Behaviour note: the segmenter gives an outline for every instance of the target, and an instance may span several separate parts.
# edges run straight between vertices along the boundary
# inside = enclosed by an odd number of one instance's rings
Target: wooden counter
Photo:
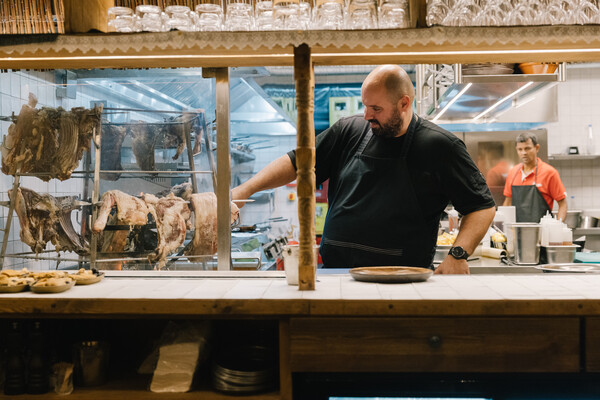
[[[297,287],[287,285],[282,273],[272,273],[270,278],[251,278],[251,273],[240,279],[234,278],[238,273],[219,273],[220,278],[107,278],[97,284],[86,286],[76,286],[66,292],[55,294],[37,294],[30,292],[0,295],[0,312],[4,318],[20,315],[87,317],[137,316],[231,316],[432,316],[600,316],[600,275],[584,274],[538,274],[447,276],[435,275],[426,282],[410,284],[380,284],[357,282],[348,275],[318,275],[315,291],[298,291]]]
[[[249,399],[292,399],[292,373],[365,372],[482,373],[538,373],[583,374],[600,371],[600,343],[598,339],[600,312],[600,275],[572,274],[433,276],[426,282],[410,284],[380,284],[357,282],[348,275],[317,275],[316,291],[298,291],[296,287],[287,285],[283,274],[245,273],[243,278],[235,278],[236,272],[222,272],[214,278],[123,278],[109,277],[95,285],[79,286],[60,294],[37,294],[29,292],[0,295],[0,312],[3,318],[147,319],[200,318],[232,320],[254,318],[279,321],[280,391]],[[148,398],[143,385],[118,382],[96,389],[77,390],[70,399],[82,399],[102,395]],[[209,391],[200,392],[205,399],[223,399],[234,398]],[[193,397],[194,393],[182,395],[163,395],[164,399]]]

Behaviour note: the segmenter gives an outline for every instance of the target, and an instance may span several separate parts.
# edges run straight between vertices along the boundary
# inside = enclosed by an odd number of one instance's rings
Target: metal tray
[[[401,283],[420,282],[425,281],[433,274],[432,270],[426,268],[412,267],[388,266],[379,266],[375,267],[360,267],[349,270],[350,274],[356,281],[386,283]]]
[[[576,264],[553,264],[541,265],[534,267],[541,270],[544,272],[573,273],[600,273],[600,265],[596,264],[574,263]]]

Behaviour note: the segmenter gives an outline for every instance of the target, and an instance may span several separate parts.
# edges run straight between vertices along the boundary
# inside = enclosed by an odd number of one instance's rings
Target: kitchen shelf
[[[132,379],[115,381],[109,381],[106,385],[87,388],[81,388],[77,387],[68,397],[69,400],[95,400],[100,398],[109,399],[148,400],[158,399],[165,400],[171,400],[175,399],[180,400],[194,399],[211,400],[227,400],[243,398],[245,400],[273,400],[282,398],[278,392],[270,392],[253,395],[229,395],[221,393],[205,388],[184,393],[156,393],[152,392],[148,389],[149,381],[149,377],[137,377]],[[21,400],[38,400],[42,397],[45,399],[65,399],[65,396],[52,393],[47,393],[42,396],[25,394],[17,396]],[[0,399],[10,397],[0,395]]]
[[[600,25],[577,26],[477,27],[439,27],[391,30],[230,32],[181,32],[114,34],[91,33],[72,35],[28,35],[22,36],[0,35],[0,69],[148,68],[203,67],[217,67],[293,65],[294,53],[292,48],[306,43],[311,49],[312,63],[319,65],[369,65],[382,63],[429,64],[500,62],[506,63],[527,62],[571,62],[600,61]]]
[[[462,79],[460,83],[502,83],[525,82],[559,82],[559,74],[503,74],[501,75],[462,75]]]
[[[547,158],[551,161],[575,161],[590,160],[594,160],[600,158],[600,155],[588,155],[576,154],[572,155],[564,154],[552,154]]]

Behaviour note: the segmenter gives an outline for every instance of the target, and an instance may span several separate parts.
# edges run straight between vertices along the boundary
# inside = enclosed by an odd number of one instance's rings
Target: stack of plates
[[[514,64],[508,63],[502,64],[498,64],[487,63],[483,64],[466,64],[462,66],[462,75],[490,75],[509,74],[513,74],[514,70]]]
[[[275,373],[275,365],[272,349],[262,346],[246,345],[226,349],[216,356],[212,366],[212,382],[215,389],[226,393],[247,394],[261,392],[265,391],[273,387]]]

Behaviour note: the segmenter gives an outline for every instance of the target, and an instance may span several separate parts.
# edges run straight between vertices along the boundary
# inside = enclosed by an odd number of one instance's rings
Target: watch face
[[[466,252],[462,247],[458,246],[456,247],[451,248],[451,255],[456,258],[458,259],[463,258],[468,258],[465,256],[467,256]]]

